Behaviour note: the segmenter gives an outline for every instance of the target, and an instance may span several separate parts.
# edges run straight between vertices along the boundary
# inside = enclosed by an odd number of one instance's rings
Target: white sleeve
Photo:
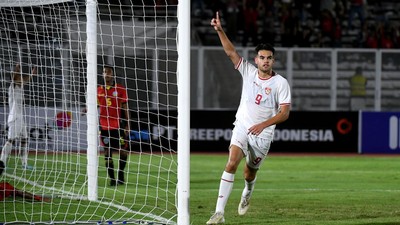
[[[240,72],[243,78],[245,78],[252,74],[256,73],[257,69],[254,65],[250,63],[242,57],[238,64],[235,68]]]
[[[278,101],[279,105],[284,105],[291,104],[291,93],[289,84],[286,79],[285,80],[282,76],[282,81],[281,83],[279,92],[278,97]]]

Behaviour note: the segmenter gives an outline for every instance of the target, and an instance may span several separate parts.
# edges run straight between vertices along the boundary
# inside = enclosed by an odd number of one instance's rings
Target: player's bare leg
[[[27,140],[25,139],[21,139],[20,144],[20,154],[22,163],[22,167],[23,169],[32,170],[33,168],[33,167],[28,165],[28,158],[29,152],[28,154]]]
[[[9,140],[11,139],[7,140],[5,144],[2,149],[0,160],[4,162],[4,164],[7,164],[7,159],[10,153],[11,153],[12,147],[14,143],[14,140]]]

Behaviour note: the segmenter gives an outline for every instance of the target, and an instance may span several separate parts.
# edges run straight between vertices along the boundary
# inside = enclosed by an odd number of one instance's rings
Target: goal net
[[[17,0],[0,2],[0,75],[1,79],[0,106],[0,143],[5,166],[4,173],[0,176],[1,182],[7,182],[16,188],[40,198],[33,201],[26,196],[2,194],[0,204],[0,224],[7,224],[149,224],[177,224],[179,207],[179,200],[178,145],[178,58],[178,1],[90,0]],[[103,67],[110,67],[112,75],[110,79],[103,75]],[[9,117],[17,118],[21,113],[25,124],[15,122]],[[112,164],[107,156],[109,145],[112,145]],[[99,118],[108,122],[107,128],[99,123]],[[26,134],[19,131],[19,123]],[[129,116],[124,111],[126,105]],[[112,126],[114,120],[120,121]],[[105,91],[100,93],[98,87]]]

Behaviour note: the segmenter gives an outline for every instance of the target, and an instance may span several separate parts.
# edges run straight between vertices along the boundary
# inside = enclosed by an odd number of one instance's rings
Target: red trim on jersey
[[[118,84],[113,85],[115,86],[99,86],[97,90],[97,95],[99,110],[99,115],[100,125],[103,130],[111,130],[120,128],[121,105],[128,101],[128,97],[126,88],[122,85]]]
[[[272,75],[270,77],[266,78],[261,77],[257,74],[259,79],[262,80],[268,80],[276,75],[277,74],[273,71],[272,70]]]
[[[236,71],[238,69],[241,64],[243,60],[243,58],[241,57],[239,62],[235,67]]]

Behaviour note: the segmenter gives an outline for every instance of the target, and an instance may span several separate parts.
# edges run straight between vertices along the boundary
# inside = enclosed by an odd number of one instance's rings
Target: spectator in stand
[[[260,0],[266,9],[271,11],[274,16],[276,14],[275,9],[275,0]]]
[[[316,0],[303,0],[305,1],[301,1],[303,2],[309,6],[308,9],[308,10],[312,16],[312,18],[316,20],[316,18],[317,20],[320,14],[320,1]]]
[[[247,46],[248,41],[249,37],[252,39],[253,45],[257,45],[258,41],[258,27],[257,23],[258,17],[258,10],[257,12],[258,3],[257,1],[253,1],[247,0],[244,4],[244,9],[243,11],[245,24],[244,25],[244,33],[243,35],[242,46]]]
[[[357,67],[355,73],[350,79],[350,89],[351,93],[350,106],[350,110],[355,111],[361,110],[365,108],[366,104],[366,91],[367,79],[363,74],[362,69],[361,67]]]
[[[357,40],[354,41],[354,47],[362,47],[360,48],[366,47],[366,45],[367,39],[370,34],[369,33],[369,27],[368,23],[364,23],[364,24],[359,33],[357,37]]]
[[[282,7],[281,20],[281,38],[282,46],[285,47],[293,47],[295,43],[295,39],[297,34],[298,19],[294,17],[293,10],[285,7]]]
[[[325,9],[321,11],[320,20],[320,28],[324,44],[325,43],[331,43],[333,41],[334,27],[334,19],[332,14],[329,10]],[[330,46],[332,44],[329,44],[329,45]]]
[[[309,11],[310,5],[301,1],[297,0],[295,4],[297,9],[300,26],[301,25],[303,26],[307,24],[307,20],[308,20],[313,17]]]
[[[377,29],[378,43],[378,47],[380,48],[384,48],[388,49],[389,48],[393,48],[393,42],[391,39],[392,36],[391,36],[389,28],[387,27],[385,23],[379,21]]]
[[[333,32],[333,46],[331,47],[341,47],[342,45],[342,29],[341,22],[339,18],[335,18],[335,20]]]
[[[225,1],[223,2],[220,0],[210,0],[212,1],[207,1],[207,3],[206,4],[209,9],[211,9],[212,12],[215,12],[225,8],[226,6]]]
[[[270,43],[274,43],[275,41],[275,20],[274,13],[271,8],[268,7],[266,2],[261,0],[258,7],[259,15],[261,19],[262,34],[262,38],[263,42]]]
[[[355,15],[357,15],[360,21],[360,27],[362,27],[364,23],[365,19],[365,4],[366,6],[365,0],[351,0],[350,2],[350,6],[348,16],[348,30],[353,29],[353,20]]]
[[[320,11],[327,10],[331,12],[335,11],[334,10],[334,5],[335,5],[333,1],[334,0],[320,0]]]
[[[367,35],[365,46],[367,48],[378,48],[378,42],[377,33],[373,30],[369,29],[368,31],[369,35]]]
[[[346,15],[346,0],[336,0],[335,3],[334,9],[335,15],[335,17],[339,19],[339,21],[345,21]]]
[[[204,0],[193,0],[191,6],[191,11],[193,15],[197,17],[201,17],[203,13],[204,12],[206,7],[204,2],[202,1]]]
[[[311,45],[312,39],[311,41],[312,35],[312,29],[308,26],[303,26],[303,27],[299,33],[298,37],[296,38],[297,42],[297,45],[300,47],[311,47]]]
[[[400,28],[399,24],[394,24],[392,27],[392,31],[394,46],[394,48],[400,48]]]
[[[237,41],[238,23],[237,19],[240,11],[239,7],[238,0],[228,0],[226,8],[226,12],[227,30],[227,35],[230,36],[232,41],[235,42]]]
[[[325,47],[323,41],[323,40],[321,32],[316,32],[316,39],[315,43],[312,47],[320,48],[321,47]]]
[[[280,1],[281,3],[282,8],[291,8],[294,3],[292,0],[282,0]]]
[[[380,38],[380,47],[384,49],[390,49],[394,47],[393,41],[392,41],[390,32],[388,31],[384,31]]]
[[[380,23],[387,24],[389,20],[388,19],[388,10],[386,9],[381,1],[376,1],[373,8],[375,20],[376,23]]]

